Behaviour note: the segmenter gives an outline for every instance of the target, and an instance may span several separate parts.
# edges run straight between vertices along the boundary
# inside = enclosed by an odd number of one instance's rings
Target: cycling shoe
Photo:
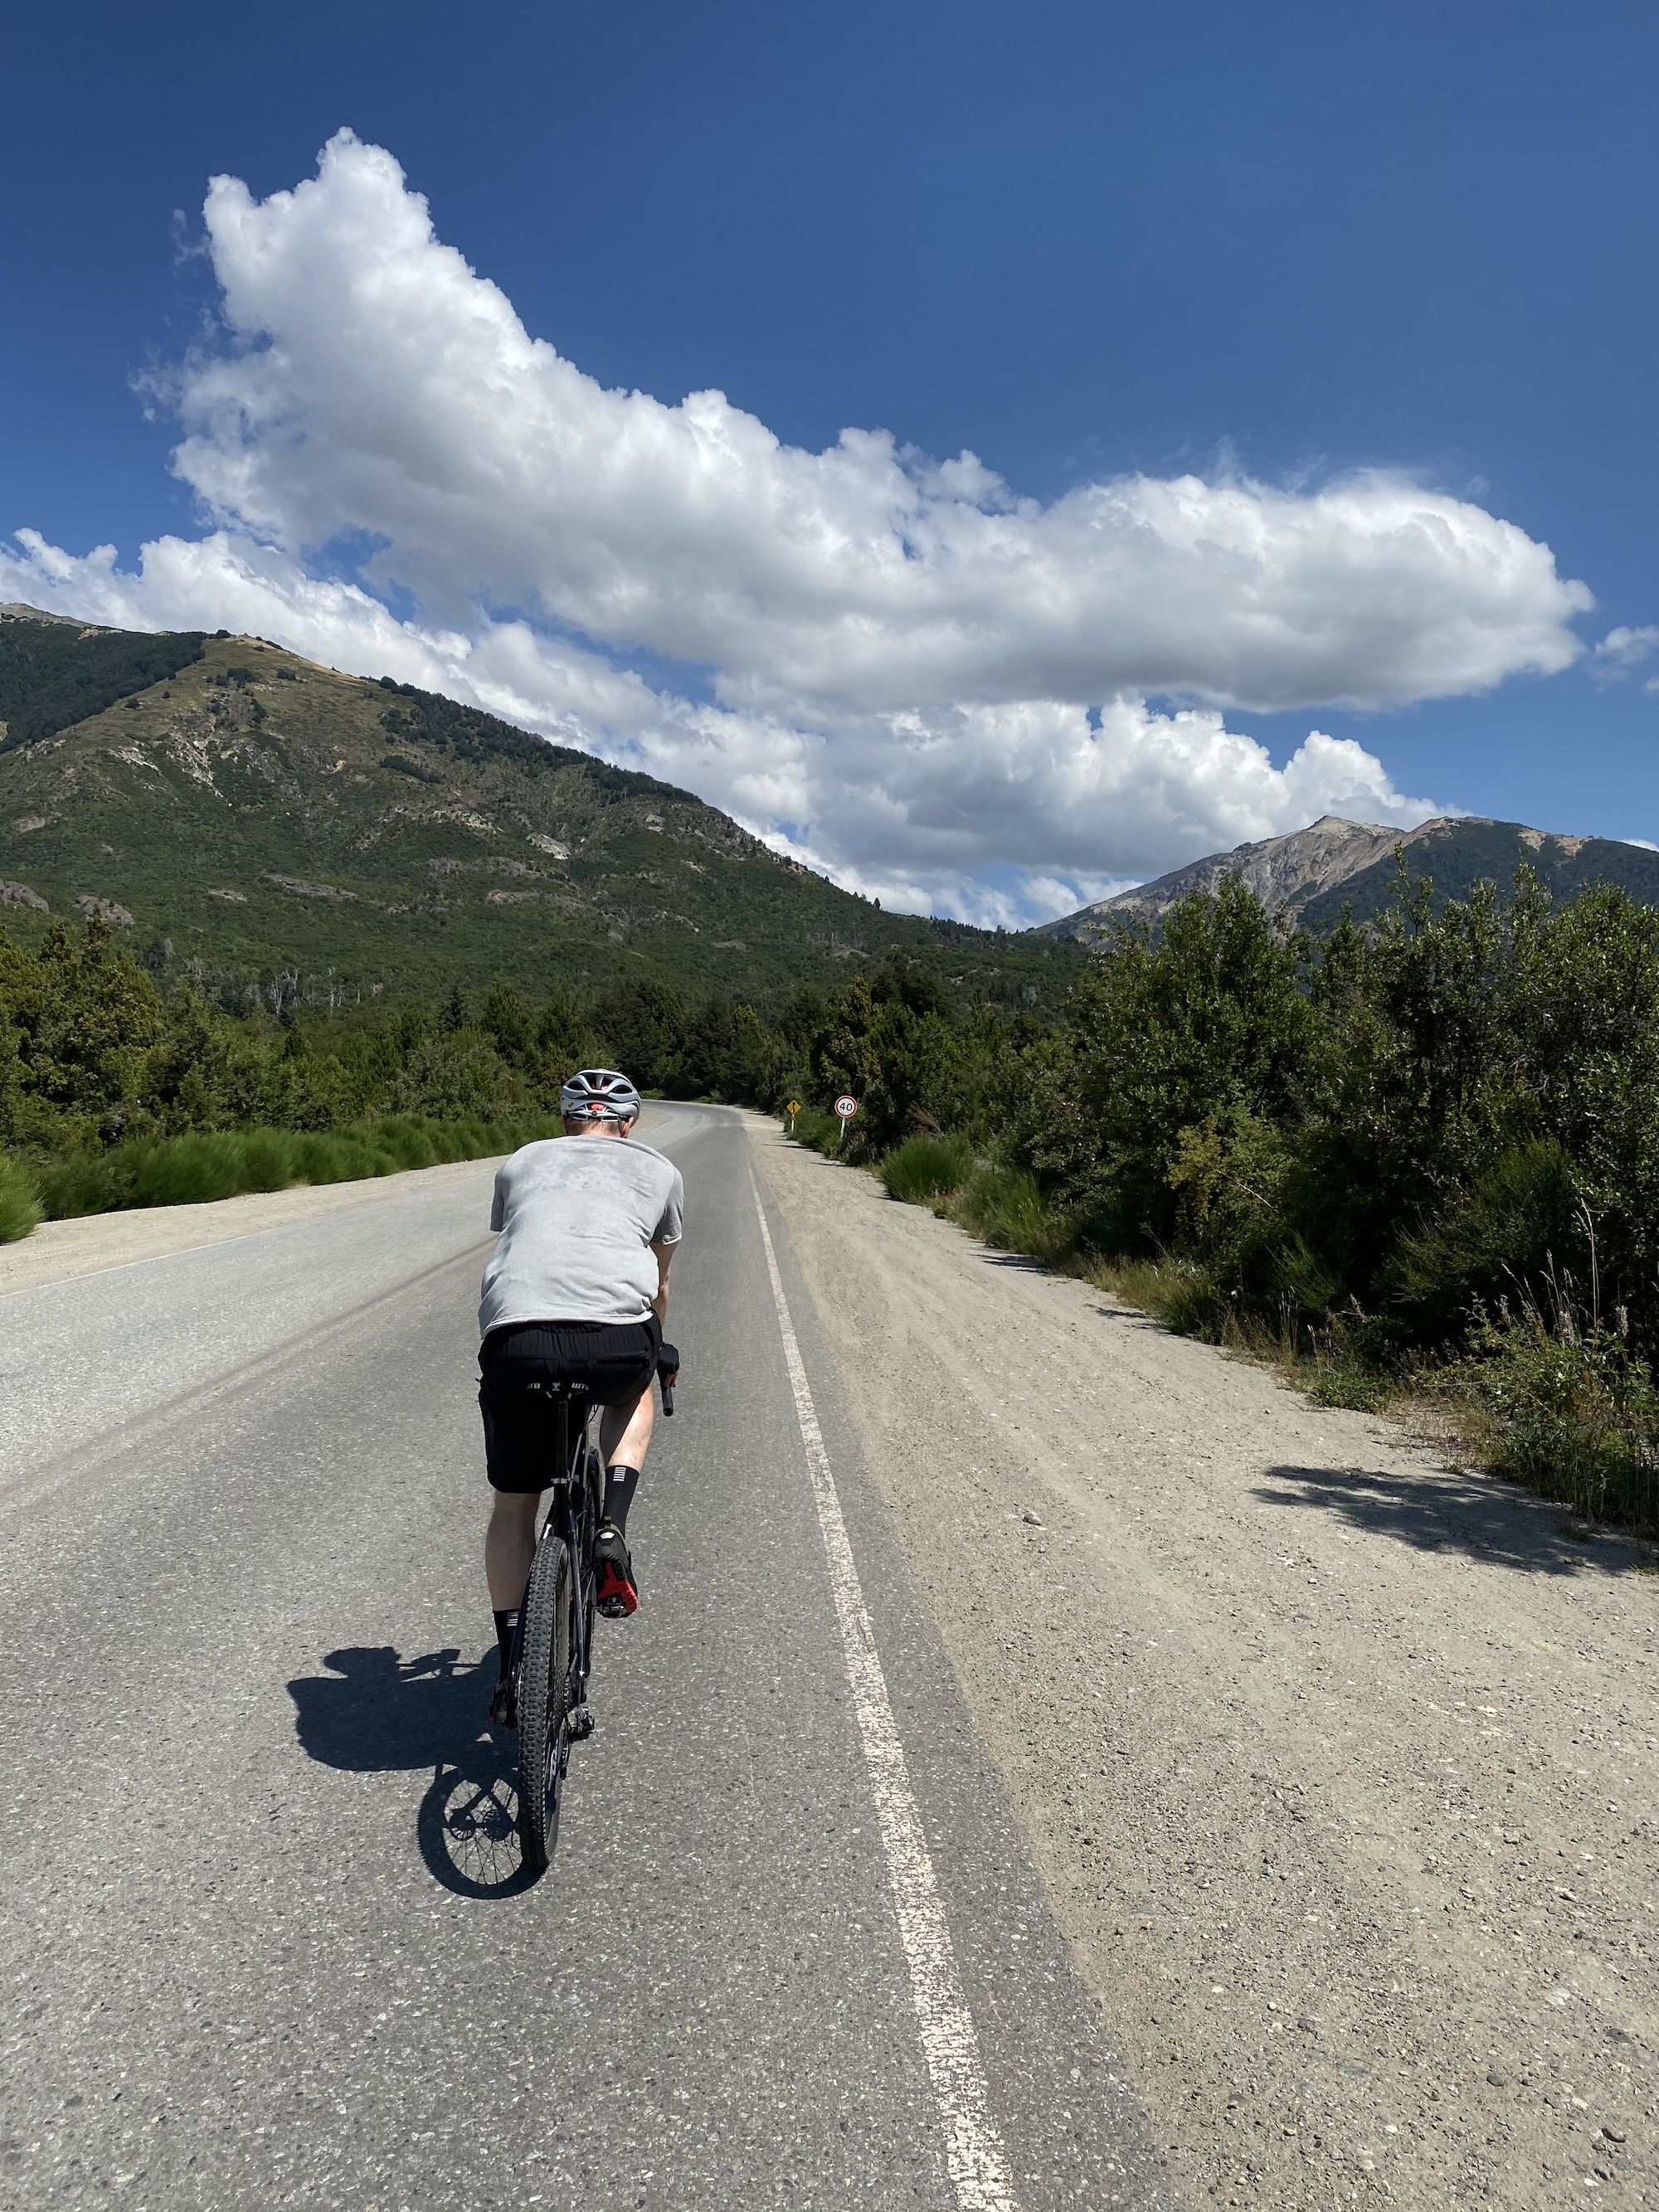
[[[601,1526],[594,1542],[595,1601],[599,1611],[609,1618],[626,1618],[637,1610],[639,1594],[633,1571],[631,1559],[620,1530],[608,1522]]]

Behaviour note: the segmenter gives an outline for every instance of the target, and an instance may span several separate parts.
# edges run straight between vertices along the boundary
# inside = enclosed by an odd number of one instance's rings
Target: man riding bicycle
[[[637,1608],[639,1592],[626,1540],[627,1520],[654,1424],[652,1382],[659,1368],[670,1380],[678,1358],[663,1341],[670,1264],[681,1236],[684,1188],[678,1170],[655,1149],[630,1139],[641,1103],[634,1084],[613,1070],[585,1070],[569,1078],[560,1091],[565,1138],[528,1144],[504,1162],[495,1178],[490,1227],[501,1234],[483,1275],[480,1310],[480,1392],[489,1481],[494,1492],[484,1554],[501,1671],[489,1710],[493,1723],[514,1725],[513,1659],[518,1615],[534,1553],[539,1495],[554,1478],[556,1403],[548,1385],[575,1389],[603,1409],[599,1443],[606,1472],[601,1522],[594,1548],[597,1606],[610,1617],[625,1618]]]

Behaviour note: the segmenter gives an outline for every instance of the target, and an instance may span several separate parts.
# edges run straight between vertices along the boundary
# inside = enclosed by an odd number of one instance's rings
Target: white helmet
[[[614,1071],[592,1069],[578,1072],[562,1085],[560,1103],[561,1117],[569,1120],[610,1121],[622,1121],[635,1118],[641,1109],[639,1091],[627,1077]]]

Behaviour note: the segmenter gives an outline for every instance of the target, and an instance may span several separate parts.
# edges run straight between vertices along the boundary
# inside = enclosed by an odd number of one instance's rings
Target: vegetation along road
[[[637,1509],[643,1611],[604,1638],[595,1685],[601,1731],[577,1759],[551,1877],[519,1881],[506,1757],[485,1733],[471,1322],[487,1166],[173,1211],[150,1258],[141,1216],[47,1225],[2,1275],[0,1659],[11,1685],[3,1784],[14,1844],[0,1947],[0,2204],[222,2205],[975,2208],[1563,2204],[1594,2186],[1654,2203],[1655,1603],[1646,1550],[1565,1526],[1559,1506],[1452,1474],[1368,1416],[1329,1409],[962,1231],[730,1109],[660,1107],[650,1133],[684,1167],[691,1212],[674,1314],[686,1385]]]

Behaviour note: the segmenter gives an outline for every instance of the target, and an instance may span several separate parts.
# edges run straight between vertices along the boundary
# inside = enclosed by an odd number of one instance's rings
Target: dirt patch
[[[1350,2203],[1544,2212],[1605,2185],[1631,2203],[1659,2206],[1656,2106],[1659,1589],[1648,1550],[1573,1528],[1557,1507],[1449,1468],[1376,1418],[1312,1407],[1261,1371],[1164,1332],[1094,1289],[1000,1254],[750,1119],[757,1167],[783,1211],[823,1329],[836,1349],[874,1470],[1077,1958],[1127,2055],[1188,2200],[1310,2212]]]

